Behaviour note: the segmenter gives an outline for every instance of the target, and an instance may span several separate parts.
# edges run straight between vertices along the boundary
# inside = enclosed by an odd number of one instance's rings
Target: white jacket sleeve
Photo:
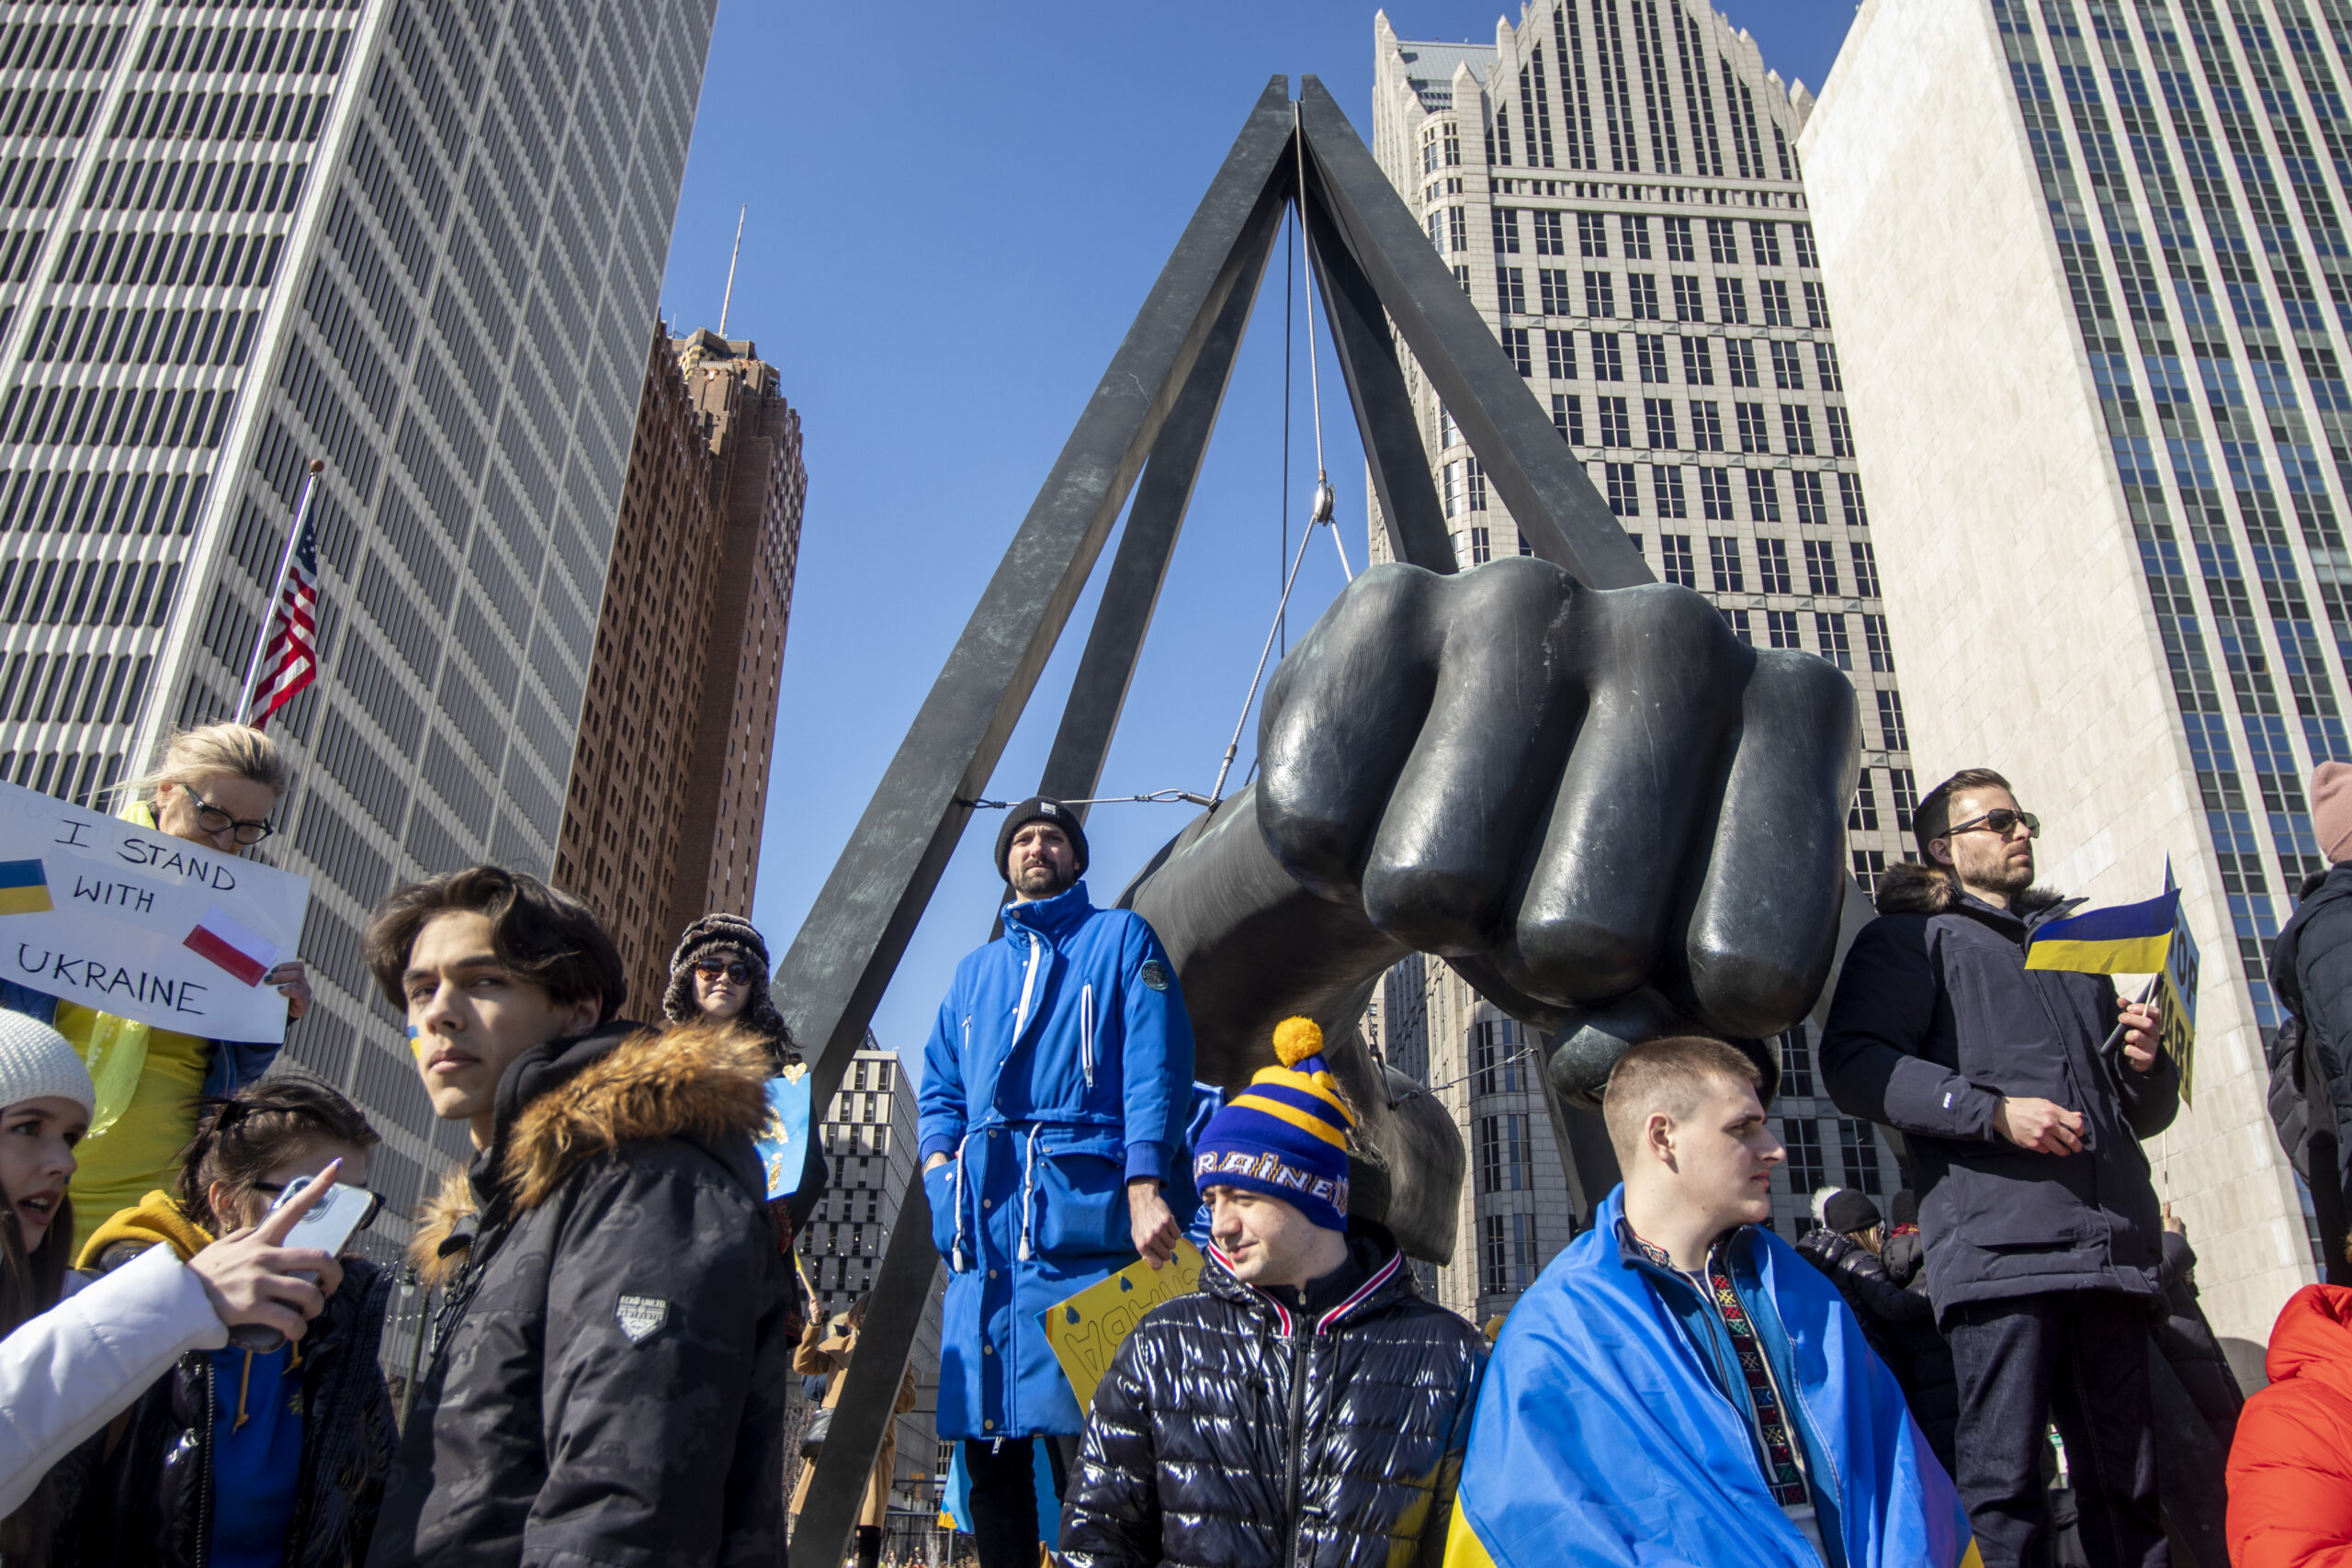
[[[0,1518],[12,1512],[31,1494],[54,1463],[130,1404],[183,1354],[192,1349],[221,1348],[228,1336],[198,1278],[185,1268],[169,1247],[157,1246],[17,1328],[0,1343]]]

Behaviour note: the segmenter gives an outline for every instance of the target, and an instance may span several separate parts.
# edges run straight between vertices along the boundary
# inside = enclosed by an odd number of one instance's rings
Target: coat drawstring
[[[1035,1185],[1035,1163],[1037,1139],[1043,1129],[1042,1125],[1033,1126],[1026,1142],[1024,1150],[1022,1229],[1018,1249],[1019,1259],[1025,1262],[1033,1257],[1031,1241]]]
[[[256,1352],[248,1349],[243,1359],[240,1380],[239,1404],[232,1427],[232,1432],[242,1428],[248,1419],[247,1400],[252,1367]]]
[[[1081,1048],[1081,1063],[1086,1087],[1091,1092],[1094,1082],[1093,1021],[1093,1000],[1092,987],[1090,981],[1081,989],[1079,1019]]]
[[[955,1158],[953,1189],[955,1210],[955,1224],[951,1262],[954,1272],[964,1272],[967,1269],[965,1247],[966,1219],[965,1168],[965,1153],[969,1135],[958,1143]]]

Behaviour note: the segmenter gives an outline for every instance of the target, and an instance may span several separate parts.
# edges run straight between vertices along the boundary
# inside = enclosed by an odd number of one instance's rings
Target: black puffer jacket
[[[2152,1332],[2156,1348],[2175,1371],[2217,1439],[2222,1453],[2228,1453],[2245,1402],[2244,1393],[2202,1311],[2193,1276],[2197,1258],[2186,1235],[2167,1231],[2163,1237],[2165,1312]]]
[[[752,1136],[766,1121],[764,1044],[719,1024],[650,1032],[618,1023],[526,1051],[500,1080],[492,1145],[445,1187],[413,1252],[447,1294],[435,1326],[435,1346],[389,1482],[369,1561],[385,1568],[608,1563],[640,1568],[781,1562],[784,1408],[793,1345],[785,1326],[791,1298]]]
[[[2312,1103],[2312,1113],[2328,1118],[2339,1165],[2335,1174],[2340,1190],[2352,1191],[2352,862],[2332,866],[2318,886],[2308,890],[2274,944],[2267,975],[2281,1004],[2299,1020],[2325,1077],[2326,1104]]]
[[[1959,1405],[1955,1365],[1949,1347],[1935,1324],[1936,1313],[1922,1279],[1915,1278],[1907,1288],[1894,1282],[1880,1258],[1849,1237],[1824,1227],[1806,1234],[1795,1243],[1797,1250],[1835,1282],[1871,1346],[1900,1383],[1914,1418],[1949,1473],[1954,1471]]]
[[[2006,910],[1959,891],[1951,878],[1911,863],[1892,868],[1880,884],[1878,918],[1859,933],[1844,963],[1825,1032],[1820,1064],[1833,1099],[1844,1113],[1886,1123],[1905,1132],[1916,1166],[1929,1292],[1941,1314],[1970,1302],[2090,1288],[2154,1297],[2161,1231],[2158,1204],[2140,1140],[2165,1130],[2178,1111],[2178,1071],[2163,1055],[2145,1074],[2126,1067],[2120,1048],[2101,1050],[2118,1018],[2115,988],[2107,976],[2024,968],[2023,947],[2030,929],[2074,908],[2045,892],[2026,893]],[[2084,1149],[2067,1156],[2028,1152],[2001,1138],[1993,1122],[2003,1097],[2044,1098],[2085,1116]]]
[[[391,1277],[363,1258],[345,1258],[342,1283],[299,1343],[303,1431],[301,1459],[283,1562],[287,1568],[348,1568],[366,1557],[397,1434],[378,1353]],[[182,1568],[204,1568],[212,1521],[215,1369],[210,1351],[187,1354],[133,1406],[128,1425],[80,1498],[68,1553],[54,1561]],[[129,1248],[108,1258],[108,1268],[119,1267],[141,1249]]]
[[[1304,1292],[1266,1293],[1236,1280],[1210,1251],[1203,1265],[1200,1292],[1154,1309],[1124,1343],[1098,1388],[1062,1515],[1059,1558],[1078,1568],[1137,1568],[1159,1563],[1212,1568],[1435,1568],[1441,1562],[1487,1343],[1466,1322],[1419,1297],[1406,1264],[1385,1230],[1359,1221],[1351,1224],[1351,1263]]]

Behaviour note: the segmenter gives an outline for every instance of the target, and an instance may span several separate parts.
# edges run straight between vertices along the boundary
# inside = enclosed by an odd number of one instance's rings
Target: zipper
[[[209,1563],[209,1531],[213,1509],[214,1431],[218,1418],[218,1401],[215,1363],[208,1353],[204,1359],[204,1430],[199,1448],[197,1546],[195,1562],[200,1568]]]
[[[1022,993],[1018,1003],[1012,1038],[1008,1045],[1008,1052],[1017,1047],[1025,1025],[1033,998],[1037,968],[1044,948],[1042,938],[1036,932],[1030,932],[1031,947],[1029,960],[1025,968]]]
[[[1087,1089],[1091,1092],[1094,1084],[1093,1021],[1093,988],[1090,981],[1082,987],[1080,1011],[1080,1024],[1082,1070]]]
[[[1288,1568],[1299,1568],[1302,1528],[1301,1499],[1304,1469],[1303,1431],[1306,1377],[1311,1365],[1313,1342],[1303,1309],[1293,1324],[1292,1345],[1291,1395],[1285,1442],[1286,1497],[1285,1514],[1287,1544],[1283,1560]]]

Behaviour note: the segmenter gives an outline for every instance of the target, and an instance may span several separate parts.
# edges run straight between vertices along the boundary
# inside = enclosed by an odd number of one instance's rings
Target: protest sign
[[[1038,1316],[1081,1411],[1089,1409],[1096,1387],[1120,1345],[1146,1314],[1159,1303],[1195,1292],[1203,1256],[1191,1242],[1179,1238],[1174,1259],[1158,1269],[1142,1259],[1042,1312]]]
[[[2161,1006],[2160,1045],[2178,1069],[2182,1104],[2192,1104],[2194,1081],[2193,1069],[2199,969],[2199,954],[2183,909],[2178,918],[2160,976],[2159,989]]]
[[[810,1126],[810,1086],[806,1065],[787,1066],[765,1085],[770,1117],[754,1145],[765,1176],[766,1196],[771,1201],[790,1196],[799,1186],[805,1173]]]
[[[131,1021],[209,1039],[246,1042],[281,1042],[288,1025],[286,998],[260,983],[274,965],[295,955],[309,896],[308,880],[11,784],[0,784],[0,979]]]

